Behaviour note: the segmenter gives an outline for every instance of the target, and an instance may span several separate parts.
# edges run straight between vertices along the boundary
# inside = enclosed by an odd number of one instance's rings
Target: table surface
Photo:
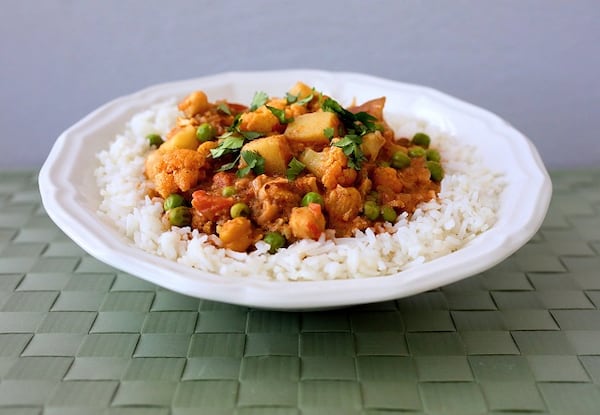
[[[187,297],[165,290],[105,265],[83,252],[52,223],[41,206],[35,172],[0,172],[0,415],[9,414],[228,414],[251,415],[325,414],[330,415],[419,413],[464,415],[490,413],[598,414],[600,402],[600,170],[553,172],[554,195],[543,227],[527,245],[493,269],[451,285],[404,299],[325,312],[289,313],[257,310]]]

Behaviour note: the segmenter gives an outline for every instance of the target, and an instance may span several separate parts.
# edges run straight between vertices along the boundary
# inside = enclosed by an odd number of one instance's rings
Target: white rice
[[[281,280],[311,280],[359,278],[392,274],[458,250],[478,235],[492,227],[496,220],[496,210],[504,186],[501,176],[488,169],[476,156],[476,149],[457,144],[456,140],[423,121],[411,120],[395,120],[392,124],[398,136],[411,136],[420,130],[430,135],[433,146],[440,150],[445,173],[439,198],[420,205],[410,218],[406,214],[400,215],[395,225],[389,225],[390,233],[375,234],[372,230],[360,231],[352,238],[326,239],[323,235],[319,241],[301,240],[272,255],[267,253],[269,246],[260,240],[256,245],[256,250],[248,254],[217,248],[210,241],[216,238],[188,228],[166,228],[161,221],[163,199],[158,198],[150,199],[147,195],[150,186],[144,175],[144,160],[150,150],[145,136],[150,133],[166,134],[172,127],[179,114],[174,100],[153,107],[134,116],[127,125],[123,133],[116,137],[108,149],[97,154],[100,164],[95,173],[102,200],[98,212],[112,226],[131,239],[132,244],[146,251],[201,270],[226,276],[232,275]]]

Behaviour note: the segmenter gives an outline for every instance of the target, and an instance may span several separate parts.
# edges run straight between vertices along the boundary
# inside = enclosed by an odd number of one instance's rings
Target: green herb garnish
[[[231,110],[227,104],[223,102],[217,105],[217,110],[231,116],[232,114]]]
[[[224,164],[218,169],[215,171],[220,172],[230,170],[237,166],[239,162],[240,158],[240,154],[238,153],[234,159],[234,160],[228,163]]]
[[[233,168],[239,159],[239,151],[247,141],[251,141],[264,135],[262,133],[250,131],[241,131],[239,127],[241,123],[241,114],[237,114],[234,119],[232,125],[227,128],[227,132],[218,137],[220,141],[217,147],[210,150],[211,155],[214,160],[228,154],[236,154],[236,158],[234,162],[223,165],[218,171],[224,171]]]
[[[363,162],[367,159],[366,158],[361,148],[362,141],[362,137],[354,134],[350,134],[345,136],[340,140],[331,145],[341,148],[348,159],[348,166],[356,170],[360,170]]]
[[[285,113],[285,111],[271,106],[266,105],[266,109],[267,107],[271,112],[278,120],[280,124],[285,124],[289,123],[293,121],[293,118],[286,118]]]
[[[286,101],[288,105],[291,104],[298,103],[296,104],[304,105],[310,102],[311,102],[314,97],[314,94],[312,93],[302,99],[299,99],[299,95],[295,95],[291,94],[289,93],[290,92],[286,93]],[[314,87],[313,90],[314,92]]]
[[[304,164],[294,157],[289,163],[288,165],[288,169],[286,171],[286,175],[287,179],[291,181],[295,179],[305,168]]]
[[[250,112],[254,111],[263,105],[265,105],[268,99],[268,94],[262,91],[257,91],[259,92],[256,92],[252,100],[249,110]]]
[[[246,176],[251,170],[257,175],[264,173],[264,168],[265,160],[258,152],[250,151],[242,151],[241,156],[247,165],[243,168],[238,170],[236,174],[239,178]]]
[[[376,125],[377,118],[366,112],[353,113],[345,109],[336,101],[328,97],[324,101],[321,107],[324,111],[329,111],[336,114],[346,129],[348,134],[364,135],[377,130],[377,123]]]
[[[335,132],[333,127],[328,127],[323,130],[323,133],[326,138],[330,140],[334,137]]]
[[[210,150],[212,157],[216,159],[228,154],[234,153],[240,149],[241,149],[245,141],[244,136],[233,135],[229,135],[220,142],[216,148]]]
[[[363,163],[366,159],[360,146],[362,143],[362,136],[377,131],[377,118],[366,112],[353,113],[345,109],[336,101],[328,97],[322,103],[321,108],[325,111],[329,111],[335,113],[338,117],[346,130],[346,136],[332,145],[342,148],[348,159],[348,165],[356,170],[360,170]]]

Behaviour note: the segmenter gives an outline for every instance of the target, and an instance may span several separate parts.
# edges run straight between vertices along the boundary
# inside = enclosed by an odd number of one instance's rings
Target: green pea
[[[396,218],[397,218],[397,214],[393,207],[389,206],[390,205],[386,205],[381,209],[381,213],[384,220],[390,222],[395,222]]]
[[[427,161],[426,165],[430,172],[431,179],[436,182],[440,182],[444,177],[444,171],[440,163],[436,161]]]
[[[165,211],[181,206],[185,205],[185,200],[181,195],[177,194],[170,194],[164,201],[163,206]]]
[[[189,226],[191,223],[192,215],[189,208],[182,206],[177,207],[173,208],[168,211],[168,218],[171,225],[180,227]]]
[[[264,242],[270,245],[269,253],[274,254],[277,250],[281,248],[285,245],[286,241],[285,237],[281,233],[277,232],[268,232],[263,239]]]
[[[151,146],[156,146],[157,148],[165,142],[159,134],[148,134],[146,137],[146,138]]]
[[[393,168],[400,169],[404,168],[410,165],[411,161],[409,156],[403,152],[401,151],[397,151],[392,156],[390,164]]]
[[[441,159],[440,153],[437,150],[433,149],[429,149],[427,150],[426,151],[426,159],[432,161],[439,162]]]
[[[202,142],[208,141],[215,137],[216,133],[215,129],[211,124],[207,123],[203,123],[197,128],[196,132],[196,136],[199,141]]]
[[[247,204],[246,204],[242,202],[238,202],[233,205],[230,209],[230,214],[232,218],[235,218],[243,216],[244,217],[248,217],[250,214],[250,210]]]
[[[367,218],[371,220],[375,220],[379,217],[380,213],[380,209],[378,205],[375,201],[369,200],[368,200],[364,203],[363,210],[364,214]]]
[[[303,206],[307,206],[311,203],[315,203],[320,205],[323,206],[324,202],[322,197],[319,193],[315,192],[307,192],[302,199],[301,204]]]
[[[378,166],[381,167],[390,167],[390,162],[384,161],[380,161],[379,163],[378,161]]]
[[[420,146],[424,148],[428,148],[430,144],[430,138],[427,134],[420,132],[414,135],[412,139],[412,143],[416,145]]]
[[[424,157],[426,154],[426,152],[424,148],[417,146],[413,147],[411,147],[408,151],[408,156],[411,158]]]
[[[236,194],[236,190],[235,186],[224,186],[222,190],[222,196],[226,197],[230,197]]]

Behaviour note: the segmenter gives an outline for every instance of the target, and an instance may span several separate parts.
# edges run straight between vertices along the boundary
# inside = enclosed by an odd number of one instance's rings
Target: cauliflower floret
[[[325,207],[331,221],[336,222],[342,221],[346,222],[351,220],[358,215],[362,207],[362,198],[360,193],[355,187],[343,187],[338,185],[335,189],[327,192],[324,199]]]
[[[259,189],[256,195],[256,202],[254,208],[257,213],[255,219],[259,225],[265,225],[278,217],[288,217],[292,209],[300,204],[301,195],[294,191],[294,185],[285,178],[276,178],[264,181],[266,176],[262,175],[254,179],[253,186]]]
[[[324,149],[320,153],[309,148],[305,149],[299,157],[300,161],[305,164],[307,170],[314,174],[322,183],[326,189],[330,190],[335,188],[339,185],[344,186],[349,186],[353,184],[357,176],[357,172],[348,166],[348,160],[342,149],[338,147],[332,146]]]
[[[205,173],[202,169],[206,163],[206,157],[197,151],[186,149],[176,149],[167,151],[157,151],[147,158],[145,167],[145,171],[148,178],[154,182],[156,191],[164,198],[173,193],[184,192],[193,188],[199,181],[205,177]]]
[[[197,114],[201,113],[209,109],[210,106],[208,100],[207,95],[202,91],[194,91],[186,97],[178,104],[178,108],[188,117],[192,117]]]
[[[266,134],[270,134],[280,125],[277,117],[265,106],[261,106],[255,111],[244,113],[241,117],[240,130],[258,132]]]
[[[404,188],[404,184],[397,172],[397,170],[391,167],[376,167],[373,172],[373,184],[375,188],[383,187],[391,189],[394,193],[400,193]]]

